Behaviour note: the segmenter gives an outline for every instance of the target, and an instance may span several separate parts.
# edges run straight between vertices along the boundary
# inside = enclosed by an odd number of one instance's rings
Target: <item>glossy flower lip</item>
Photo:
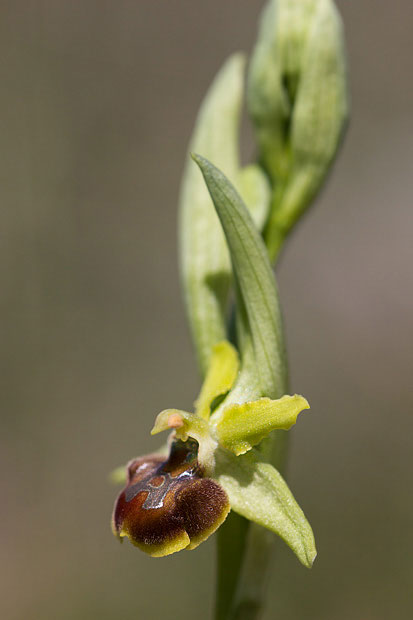
[[[197,442],[190,440],[184,443],[178,440],[172,443],[170,453],[167,459],[158,455],[150,455],[133,460],[127,465],[128,483],[116,500],[112,518],[112,528],[115,535],[121,539],[126,536],[136,546],[153,557],[161,557],[185,549],[193,549],[206,539],[222,524],[230,510],[229,500],[225,491],[217,482],[203,476],[197,460]]]

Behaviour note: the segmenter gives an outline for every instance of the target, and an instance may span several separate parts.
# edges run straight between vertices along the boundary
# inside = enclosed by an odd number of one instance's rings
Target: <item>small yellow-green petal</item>
[[[212,354],[207,374],[198,398],[195,404],[196,408],[196,414],[208,420],[211,412],[211,405],[216,398],[227,393],[233,385],[238,373],[239,365],[238,353],[234,347],[227,341],[223,341],[213,346]]]
[[[218,439],[221,445],[237,455],[243,454],[259,443],[273,430],[289,430],[296,422],[298,414],[305,409],[309,409],[309,405],[306,399],[298,395],[290,396],[288,395],[276,400],[272,400],[268,398],[262,398],[256,401],[242,404],[232,404],[225,408],[216,426]]]
[[[153,428],[150,434],[154,435],[167,430],[175,430],[178,438],[185,442],[188,436],[196,438],[195,435],[202,436],[208,433],[208,425],[206,421],[194,414],[182,410],[174,409],[167,409],[158,414]]]

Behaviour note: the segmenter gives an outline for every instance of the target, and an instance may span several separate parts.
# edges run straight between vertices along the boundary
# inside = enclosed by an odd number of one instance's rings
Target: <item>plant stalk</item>
[[[215,620],[257,620],[262,613],[265,602],[270,567],[271,567],[275,535],[264,528],[249,522],[232,511],[226,521],[217,532],[217,580]],[[287,459],[289,435],[284,431],[275,431],[271,447],[272,453],[271,462],[280,473],[284,475]]]

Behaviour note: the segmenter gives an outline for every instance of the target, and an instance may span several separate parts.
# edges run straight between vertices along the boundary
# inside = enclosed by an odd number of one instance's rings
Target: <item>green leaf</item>
[[[222,342],[214,345],[210,362],[209,368],[198,398],[195,404],[196,408],[195,413],[203,418],[208,419],[210,415],[211,405],[215,399],[227,393],[231,388],[238,374],[239,364],[238,354],[235,348],[227,341]]]
[[[187,312],[200,366],[204,375],[207,370],[212,346],[226,338],[226,312],[231,277],[230,260],[222,231],[201,176],[188,157],[182,181],[180,197],[180,220],[179,224],[181,256],[180,260]],[[216,161],[233,178],[237,176],[239,168],[238,143],[238,131],[243,89],[243,74],[245,61],[242,55],[237,54],[230,57],[219,72],[209,90],[200,110],[189,146],[190,150],[200,150]]]
[[[240,349],[243,358],[245,348],[249,349],[249,363],[259,383],[261,395],[276,398],[281,396],[285,392],[286,380],[286,364],[279,303],[275,282],[267,252],[261,237],[242,199],[225,175],[206,159],[199,155],[192,155],[201,170],[223,228],[230,253],[237,286],[239,293],[239,311],[244,313],[242,319],[244,334]],[[254,359],[252,364],[251,353]]]
[[[216,455],[215,478],[227,493],[233,510],[244,517],[272,531],[281,537],[295,553],[300,561],[307,567],[311,567],[316,556],[315,542],[312,530],[302,511],[281,475],[269,464],[260,461],[259,455],[255,449],[244,455],[236,457],[230,452],[218,449]]]
[[[303,396],[295,395],[293,396],[284,396],[280,399],[274,400],[263,398],[257,401],[230,405],[223,410],[219,420],[216,424],[217,437],[221,445],[232,452],[237,456],[243,454],[259,443],[272,431],[277,429],[288,430],[295,424],[298,414],[305,409],[309,409],[309,404]]]
[[[182,180],[179,203],[180,265],[186,305],[191,331],[202,373],[206,374],[213,345],[227,338],[227,306],[232,276],[230,258],[221,227],[201,175],[188,156]],[[267,220],[271,195],[270,187],[266,176],[258,166],[252,165],[240,170],[239,155],[239,125],[244,83],[244,56],[236,53],[228,59],[213,81],[199,112],[189,147],[190,151],[199,151],[214,161],[233,179],[239,180],[241,191],[257,225],[262,228]]]

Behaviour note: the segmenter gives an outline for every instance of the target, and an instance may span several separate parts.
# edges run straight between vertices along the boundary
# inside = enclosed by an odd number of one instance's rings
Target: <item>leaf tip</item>
[[[300,550],[296,549],[296,554],[298,558],[304,567],[311,569],[317,556],[317,551],[315,543],[314,535],[310,525],[307,524],[309,530],[306,537],[302,539],[303,544]]]
[[[190,155],[193,161],[202,169],[204,165],[208,162],[207,161],[204,157],[197,153],[193,152],[191,152]]]
[[[306,562],[303,562],[304,566],[309,569],[311,569],[317,556],[317,552],[315,548],[312,554],[307,553],[306,556]]]

